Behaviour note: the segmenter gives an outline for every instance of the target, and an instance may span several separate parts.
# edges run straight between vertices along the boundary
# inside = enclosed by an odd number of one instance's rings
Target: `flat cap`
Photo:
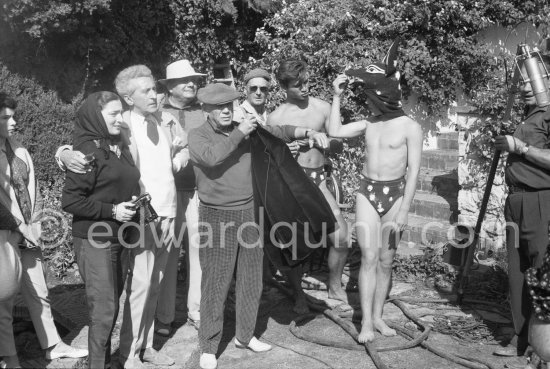
[[[271,80],[271,76],[269,72],[265,70],[260,68],[256,68],[248,72],[244,77],[244,83],[246,84],[250,79],[257,78],[263,78],[269,81]]]
[[[199,89],[197,93],[197,97],[199,101],[206,104],[217,105],[222,105],[233,101],[239,98],[240,94],[233,88],[223,83],[211,83],[202,88]]]

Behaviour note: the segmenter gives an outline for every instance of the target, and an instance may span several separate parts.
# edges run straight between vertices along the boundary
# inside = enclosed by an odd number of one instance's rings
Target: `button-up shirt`
[[[171,145],[159,124],[156,125],[159,140],[157,144],[154,144],[147,135],[147,122],[144,116],[132,111],[129,116],[131,121],[132,132],[135,138],[139,159],[136,164],[141,174],[140,183],[140,188],[142,193],[147,192],[151,195],[151,203],[158,215],[170,218],[175,217],[176,209],[176,195],[172,165]]]
[[[161,111],[164,111],[168,112],[178,119],[179,123],[185,134],[181,138],[184,145],[188,144],[188,135],[189,131],[204,124],[206,120],[205,116],[198,101],[182,108],[175,107],[169,103],[168,97],[167,96],[161,104]],[[177,191],[193,191],[196,187],[196,180],[192,165],[190,163],[178,172],[174,174],[175,183]]]
[[[234,110],[233,120],[240,123],[244,118],[246,114],[250,114],[254,116],[259,124],[265,127],[267,123],[267,112],[265,109],[262,115],[257,113],[256,109],[246,100],[241,104],[240,104],[238,108]]]
[[[541,167],[531,162],[521,155],[510,153],[508,157],[505,173],[506,179],[506,183],[511,186],[541,190],[544,189],[550,189],[550,170]],[[541,149],[550,149],[550,109],[534,107],[527,113],[525,120],[517,128],[513,136],[534,147]]]
[[[0,183],[3,191],[8,194],[10,193],[11,179],[10,170],[6,152],[6,140],[0,138]]]

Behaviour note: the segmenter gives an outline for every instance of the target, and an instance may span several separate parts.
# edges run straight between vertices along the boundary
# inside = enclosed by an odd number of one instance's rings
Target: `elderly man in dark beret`
[[[200,366],[205,369],[217,367],[216,353],[222,336],[224,303],[226,299],[234,271],[236,275],[236,332],[235,345],[240,348],[247,348],[254,352],[270,351],[271,346],[253,337],[262,288],[262,266],[263,252],[259,227],[255,224],[249,135],[255,131],[258,123],[256,117],[248,115],[239,123],[233,121],[233,103],[240,95],[235,89],[224,84],[214,83],[200,89],[197,94],[207,118],[206,123],[189,132],[189,148],[191,160],[194,166],[200,202],[199,213],[199,232],[201,236],[200,258],[202,273],[199,339],[201,349]],[[309,129],[291,126],[266,127],[271,134],[286,141],[307,137],[325,148],[327,144],[326,135]]]

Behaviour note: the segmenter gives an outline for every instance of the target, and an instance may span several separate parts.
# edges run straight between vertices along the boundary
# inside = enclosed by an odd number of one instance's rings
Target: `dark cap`
[[[197,96],[199,101],[206,104],[217,105],[223,105],[227,103],[231,102],[239,98],[240,94],[233,88],[225,84],[221,83],[211,83],[202,88],[198,89]]]
[[[244,77],[244,84],[246,84],[250,79],[257,78],[263,78],[270,82],[271,78],[271,77],[270,73],[265,70],[260,68],[256,68],[248,72]]]

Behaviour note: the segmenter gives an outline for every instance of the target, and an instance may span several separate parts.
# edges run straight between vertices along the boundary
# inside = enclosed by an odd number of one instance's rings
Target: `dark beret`
[[[223,83],[211,83],[202,88],[198,89],[197,96],[199,101],[206,104],[217,105],[222,105],[233,101],[239,98],[240,94],[233,88]]]
[[[248,72],[244,77],[244,84],[246,84],[250,79],[257,78],[263,78],[270,82],[271,78],[271,77],[270,73],[265,70],[260,68],[256,68]]]

